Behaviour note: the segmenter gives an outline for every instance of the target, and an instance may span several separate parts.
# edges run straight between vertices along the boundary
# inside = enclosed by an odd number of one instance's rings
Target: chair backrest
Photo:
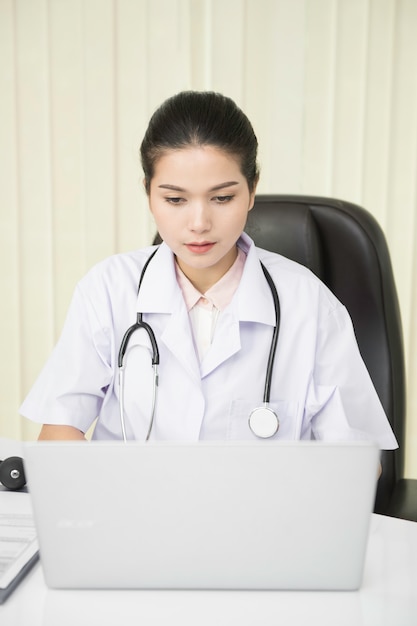
[[[400,445],[398,451],[383,451],[382,460],[383,473],[379,481],[375,506],[375,511],[381,513],[385,512],[396,482],[403,477],[404,463],[405,382],[404,357],[401,321],[396,288],[387,243],[381,228],[369,212],[353,204],[335,199],[303,196],[259,195],[256,199],[254,208],[249,214],[246,230],[258,246],[284,255],[305,265],[315,272],[347,308],[351,316],[360,350],[383,406]]]

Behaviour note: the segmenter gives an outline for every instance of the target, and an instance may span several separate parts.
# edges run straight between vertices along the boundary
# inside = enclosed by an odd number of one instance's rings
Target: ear
[[[146,195],[149,197],[150,185],[149,180],[148,182],[146,178],[144,178],[142,182]]]
[[[249,204],[249,208],[248,211],[252,210],[252,209],[254,206],[256,193],[257,187],[257,182],[259,181],[256,181],[253,188],[252,192],[250,194]]]

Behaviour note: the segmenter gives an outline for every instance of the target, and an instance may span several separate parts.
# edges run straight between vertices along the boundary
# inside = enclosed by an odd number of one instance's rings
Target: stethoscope
[[[279,428],[279,419],[274,410],[269,407],[272,376],[280,325],[280,307],[278,294],[272,278],[264,265],[260,261],[262,269],[271,291],[274,303],[275,313],[275,326],[273,332],[267,366],[262,406],[253,409],[248,418],[248,426],[255,436],[264,439],[274,436]],[[159,354],[158,345],[153,331],[150,325],[143,321],[143,314],[138,311],[136,322],[128,328],[123,337],[120,347],[118,357],[119,383],[119,405],[121,429],[124,442],[127,442],[124,411],[124,360],[131,337],[136,331],[143,329],[148,335],[152,349],[153,386],[151,415],[146,438],[146,442],[150,438],[154,421],[157,397]],[[158,250],[158,247],[146,261],[140,276],[137,293],[139,294],[140,288],[149,263]]]

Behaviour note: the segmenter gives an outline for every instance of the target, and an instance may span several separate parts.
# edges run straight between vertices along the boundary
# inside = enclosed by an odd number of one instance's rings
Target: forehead
[[[174,183],[181,186],[181,181],[189,183],[200,183],[210,185],[213,181],[217,183],[223,180],[230,180],[231,175],[238,183],[245,180],[240,170],[240,163],[238,157],[214,146],[201,146],[172,150],[165,150],[156,161],[154,169],[154,182]],[[168,180],[170,177],[175,180]]]

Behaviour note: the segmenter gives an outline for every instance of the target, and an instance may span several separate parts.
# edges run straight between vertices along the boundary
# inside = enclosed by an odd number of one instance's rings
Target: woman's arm
[[[38,440],[85,440],[84,433],[72,426],[60,425],[44,424],[41,430],[39,435]]]

